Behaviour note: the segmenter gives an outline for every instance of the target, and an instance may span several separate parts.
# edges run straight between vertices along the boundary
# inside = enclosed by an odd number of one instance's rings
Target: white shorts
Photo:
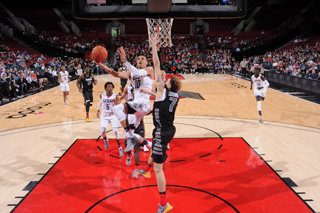
[[[266,96],[267,89],[265,88],[264,88],[260,90],[256,89],[254,89],[254,96],[257,97],[257,96],[264,97]]]
[[[114,116],[106,117],[101,117],[100,122],[100,127],[103,128],[107,128],[109,124],[110,122],[111,124],[113,129],[114,128],[119,128],[120,126],[120,125],[117,118],[115,117],[117,116],[112,115]]]
[[[149,99],[145,98],[141,98],[137,99],[126,103],[130,105],[130,107],[136,111],[136,112],[132,114],[136,115],[143,115],[141,116],[147,115],[150,111],[151,107],[151,103]],[[130,111],[129,109],[129,112],[131,115]]]
[[[60,84],[60,88],[62,92],[69,91],[69,84]]]

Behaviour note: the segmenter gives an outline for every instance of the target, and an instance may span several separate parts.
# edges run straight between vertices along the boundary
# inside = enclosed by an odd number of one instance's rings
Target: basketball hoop
[[[151,49],[152,45],[152,39],[155,32],[158,32],[159,38],[159,44],[156,46],[161,47],[171,47],[172,45],[171,34],[171,30],[173,22],[173,18],[169,18],[171,19],[146,19],[146,21],[148,29],[148,34],[149,46]]]

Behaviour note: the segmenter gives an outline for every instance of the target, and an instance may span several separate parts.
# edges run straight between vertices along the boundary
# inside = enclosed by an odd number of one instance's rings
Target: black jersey
[[[174,119],[176,108],[179,100],[179,96],[178,93],[165,89],[164,92],[163,97],[159,100],[155,100],[153,110],[153,122],[155,127],[159,127],[165,129],[171,127],[172,127]]]
[[[84,73],[84,78],[82,79],[83,91],[85,91],[92,90],[93,86],[93,77],[90,75],[88,78]]]

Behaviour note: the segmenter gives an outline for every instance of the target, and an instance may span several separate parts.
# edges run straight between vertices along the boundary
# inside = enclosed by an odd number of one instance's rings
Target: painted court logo
[[[24,110],[18,112],[17,114],[10,115],[6,118],[21,118],[25,117],[30,114],[35,114],[36,110],[42,109],[45,106],[47,106],[51,104],[50,102],[42,102],[40,103],[35,105],[27,108]]]

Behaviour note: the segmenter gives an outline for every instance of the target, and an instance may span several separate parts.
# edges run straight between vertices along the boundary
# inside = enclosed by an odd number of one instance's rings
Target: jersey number
[[[141,82],[141,81],[142,80],[139,79],[135,80],[135,89],[136,89],[140,88]]]
[[[109,110],[109,104],[106,104],[106,109]]]
[[[173,109],[175,105],[176,104],[178,99],[176,98],[170,97],[169,100],[172,101],[169,108],[169,112],[173,112]]]

